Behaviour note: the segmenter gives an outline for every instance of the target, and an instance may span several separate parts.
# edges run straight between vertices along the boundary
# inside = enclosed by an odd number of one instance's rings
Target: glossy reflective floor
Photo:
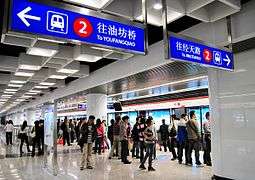
[[[67,146],[63,149],[61,146],[62,153],[58,154],[59,174],[56,178],[52,175],[51,156],[48,157],[48,168],[43,168],[43,157],[34,157],[10,158],[0,159],[0,180],[52,180],[58,179],[65,180],[76,180],[80,179],[85,180],[128,180],[132,179],[139,180],[147,180],[151,179],[156,180],[167,180],[171,179],[176,180],[209,180],[211,176],[211,168],[207,167],[190,167],[183,165],[179,165],[177,161],[174,162],[170,160],[171,157],[169,153],[158,152],[157,160],[154,161],[155,172],[142,171],[138,169],[139,161],[135,159],[131,160],[134,162],[130,165],[124,165],[117,159],[108,160],[106,152],[104,155],[93,155],[94,165],[95,169],[80,171],[79,169],[80,157],[80,153],[68,153]]]

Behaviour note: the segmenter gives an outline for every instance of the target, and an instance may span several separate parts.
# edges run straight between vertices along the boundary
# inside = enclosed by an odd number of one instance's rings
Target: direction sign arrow
[[[226,53],[226,58],[222,59],[226,62],[227,62],[227,65],[228,67],[231,61],[228,55]]]
[[[28,28],[30,25],[30,23],[26,20],[29,19],[39,21],[41,20],[41,18],[36,16],[28,15],[27,13],[33,9],[30,7],[28,7],[26,8],[17,14],[17,15]]]

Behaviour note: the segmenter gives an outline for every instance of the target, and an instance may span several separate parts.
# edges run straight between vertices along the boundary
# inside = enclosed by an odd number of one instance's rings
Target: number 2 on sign
[[[79,18],[75,20],[74,23],[73,27],[74,31],[76,34],[77,35],[80,37],[84,38],[88,37],[92,34],[93,30],[93,27],[89,20],[88,20],[84,18]]]

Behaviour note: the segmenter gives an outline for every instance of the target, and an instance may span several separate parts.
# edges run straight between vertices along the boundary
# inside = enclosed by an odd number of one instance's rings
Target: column
[[[107,118],[107,95],[105,94],[88,94],[87,97],[87,116],[94,115],[96,118],[100,118],[102,120],[106,120]]]
[[[230,72],[219,70],[209,70],[208,76],[209,78],[209,83],[210,109],[212,121],[212,153],[213,173],[216,177],[216,179],[225,178],[239,180],[247,180],[254,179],[255,174],[254,171],[255,158],[254,154],[255,150],[255,120],[254,116],[255,110],[255,79],[254,81],[255,73],[255,63],[254,59],[255,55],[255,49],[250,50],[235,54],[235,72]]]

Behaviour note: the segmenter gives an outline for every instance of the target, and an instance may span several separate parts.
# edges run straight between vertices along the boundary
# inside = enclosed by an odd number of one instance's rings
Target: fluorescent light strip
[[[46,86],[35,86],[35,88],[40,89],[48,89],[50,87]]]
[[[34,74],[35,73],[23,72],[16,72],[15,75],[16,76],[28,77],[32,77]]]
[[[4,94],[15,94],[17,92],[10,92],[12,91],[7,92],[9,91],[4,91]]]
[[[51,86],[55,85],[55,83],[45,82],[41,82],[40,85],[47,86]]]
[[[19,88],[23,86],[22,84],[8,84],[8,87],[18,87]]]
[[[52,75],[48,78],[53,79],[62,79],[60,80],[67,78],[67,76],[65,75]]]
[[[27,54],[32,55],[47,57],[51,57],[57,53],[58,52],[57,50],[47,49],[45,49],[41,48],[33,47],[28,49]]]
[[[39,90],[31,90],[28,92],[33,93],[41,93],[41,91]]]
[[[28,70],[35,70],[36,71],[41,69],[41,66],[32,65],[28,65],[22,64],[24,65],[19,65],[18,69],[19,67],[19,69]]]
[[[12,92],[17,92],[19,90],[17,89],[5,89],[6,92],[9,92],[7,91]]]
[[[147,90],[160,87],[170,85],[178,84],[191,81],[196,80],[205,79],[203,78],[208,78],[208,76],[201,76],[193,78],[192,78],[176,81],[172,82],[159,85],[155,86],[147,87],[148,88],[137,89],[132,91],[128,91],[120,93],[113,94],[108,96],[109,97],[111,97],[124,94],[128,93],[141,91],[146,90]]]
[[[11,80],[10,83],[21,84],[25,84],[27,82],[25,81],[15,80]]]
[[[58,70],[57,72],[69,74],[73,74],[78,72],[80,70],[68,69],[63,68],[63,69]]]

